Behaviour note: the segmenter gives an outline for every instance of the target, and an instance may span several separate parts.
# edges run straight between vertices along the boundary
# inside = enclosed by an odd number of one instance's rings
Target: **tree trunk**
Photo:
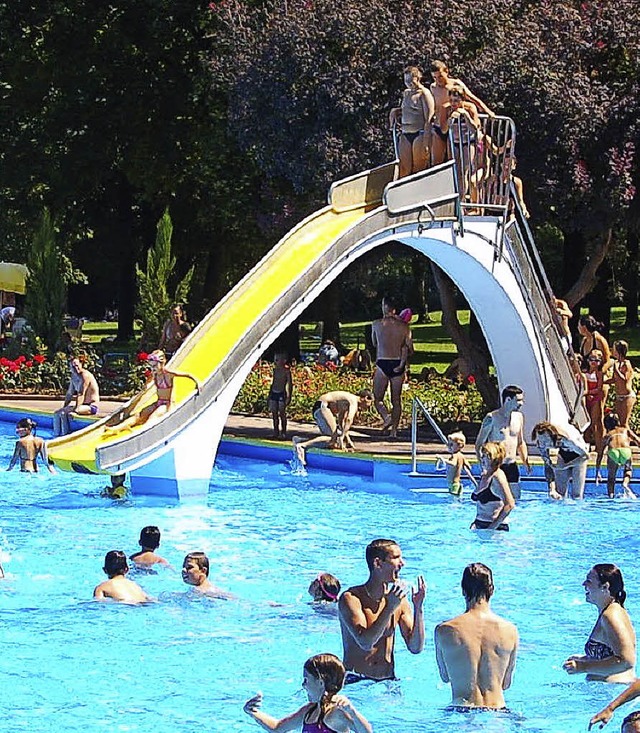
[[[571,308],[579,304],[593,289],[596,285],[598,281],[597,273],[598,269],[605,259],[610,249],[612,242],[613,233],[611,227],[603,233],[590,256],[586,261],[577,279],[573,285],[565,295],[564,298]],[[571,236],[565,233],[565,240],[570,242]],[[570,255],[570,248],[566,248],[568,257]]]
[[[340,339],[340,311],[341,293],[338,281],[333,281],[322,294],[319,300],[319,309],[322,314],[323,329],[322,330],[322,342],[329,340],[334,342],[339,351],[343,351]]]
[[[421,253],[416,253],[411,256],[411,266],[413,282],[413,296],[412,300],[418,316],[418,323],[427,323],[430,321],[428,309],[427,292],[427,278],[428,274],[427,265],[428,259]]]
[[[637,232],[628,232],[627,236],[626,245],[628,256],[628,266],[626,274],[623,281],[625,288],[624,303],[626,311],[625,322],[625,327],[636,327],[639,323],[638,315],[639,295],[638,258],[640,250],[640,239]]]
[[[489,361],[484,351],[475,344],[459,322],[457,315],[456,300],[453,282],[437,265],[431,262],[431,268],[441,301],[443,326],[456,345],[459,355],[467,361],[471,372],[475,378],[477,387],[487,408],[492,409],[499,407],[499,398],[498,389],[489,374]]]
[[[115,210],[114,225],[114,255],[119,265],[119,273],[117,290],[118,296],[118,328],[117,337],[119,341],[127,341],[134,337],[134,320],[137,285],[135,271],[138,249],[136,245],[134,229],[133,198],[130,185],[124,176],[119,175],[113,182],[113,201]]]

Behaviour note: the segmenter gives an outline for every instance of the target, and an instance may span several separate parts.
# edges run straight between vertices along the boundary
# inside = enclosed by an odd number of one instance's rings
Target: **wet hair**
[[[404,68],[403,74],[410,74],[415,77],[419,80],[423,79],[422,78],[422,72],[418,67],[414,66],[408,66]]]
[[[431,73],[442,72],[448,72],[448,68],[445,62],[438,60],[434,60],[431,64]]]
[[[466,436],[460,431],[456,431],[446,436],[448,441],[457,443],[462,446],[466,445]]]
[[[113,550],[106,553],[104,561],[104,572],[111,578],[117,575],[125,575],[129,569],[126,556],[123,551]]]
[[[542,434],[546,434],[550,435],[555,443],[562,437],[562,434],[555,425],[545,421],[541,421],[534,426],[531,435],[532,440],[537,440],[538,436]]]
[[[36,422],[30,418],[22,418],[16,423],[16,428],[23,428],[29,430],[29,432],[35,434],[37,426]]]
[[[320,708],[320,716],[319,721],[321,721],[328,711],[332,699],[342,689],[346,672],[343,664],[339,658],[332,654],[318,654],[308,659],[304,664],[304,670],[310,675],[324,683],[325,692],[323,694],[319,704]]]
[[[502,404],[506,403],[506,400],[510,398],[514,398],[520,395],[524,394],[523,389],[516,385],[509,385],[504,387],[501,394]]]
[[[626,358],[628,351],[629,347],[628,342],[622,340],[618,340],[613,343],[613,348],[622,359]]]
[[[640,724],[640,709],[632,712],[623,719],[621,727],[621,733],[627,733],[624,728],[628,725],[632,725],[637,723]]]
[[[205,553],[200,551],[197,551],[186,554],[183,565],[189,561],[193,561],[202,572],[208,577],[210,568],[209,559]]]
[[[494,442],[487,442],[480,448],[481,455],[486,455],[490,460],[491,469],[494,470],[498,469],[504,461],[506,455],[504,446],[502,443]]]
[[[458,84],[455,84],[449,89],[448,94],[450,96],[459,96],[462,100],[466,99],[466,93],[463,87]]]
[[[609,592],[613,599],[623,607],[626,599],[626,592],[624,589],[624,583],[621,571],[616,565],[607,563],[593,565],[593,569],[596,573],[599,581],[602,586],[605,582],[609,584]]]
[[[604,329],[604,324],[598,321],[591,315],[584,315],[579,317],[579,324],[586,328],[590,333]]]
[[[314,600],[333,602],[337,601],[341,588],[340,582],[334,575],[326,573],[319,573],[309,587],[309,593],[313,596]]]
[[[461,587],[465,598],[468,602],[473,603],[481,600],[485,600],[489,601],[494,592],[494,586],[491,568],[481,563],[472,563],[465,567],[462,578]]]
[[[156,526],[145,526],[140,533],[139,543],[141,547],[146,548],[155,549],[159,546],[161,534],[159,528]]]
[[[386,560],[390,552],[390,547],[396,547],[399,545],[396,541],[388,539],[376,539],[367,546],[365,553],[366,560],[369,570],[372,570],[374,566],[374,560],[377,559]]]
[[[620,421],[619,416],[615,413],[608,413],[604,418],[604,426],[607,431],[612,430],[620,426]]]

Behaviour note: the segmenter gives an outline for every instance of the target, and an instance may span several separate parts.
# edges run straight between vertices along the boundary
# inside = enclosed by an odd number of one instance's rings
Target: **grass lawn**
[[[440,372],[444,371],[456,357],[457,353],[456,347],[447,335],[441,323],[441,311],[430,312],[431,323],[422,324],[413,323],[411,327],[416,351],[411,361],[412,372],[419,374],[423,367],[434,367]],[[630,346],[629,354],[634,366],[640,367],[640,328],[627,328],[623,326],[625,312],[622,307],[612,308],[611,318],[612,330],[611,342],[620,339],[626,340]],[[100,343],[104,338],[116,336],[118,325],[114,322],[98,322],[86,322],[83,327],[82,340],[94,344]],[[362,322],[342,323],[341,328],[341,336],[344,346],[349,348],[364,347],[365,328],[370,325],[370,321]],[[320,338],[316,323],[306,323],[301,325],[300,345],[303,352],[316,354],[320,344]],[[462,324],[467,325],[469,321],[469,311],[459,311],[458,316]],[[131,350],[135,350],[135,343],[130,343]]]

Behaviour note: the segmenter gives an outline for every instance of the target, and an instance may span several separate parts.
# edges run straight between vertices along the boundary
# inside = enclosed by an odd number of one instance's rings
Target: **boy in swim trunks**
[[[273,439],[286,439],[287,423],[286,407],[290,404],[293,388],[291,370],[284,353],[279,352],[274,355],[274,367],[272,381],[268,398],[268,408],[271,412],[273,421]]]
[[[437,460],[445,464],[447,468],[447,482],[449,493],[457,497],[461,497],[462,491],[461,475],[464,468],[471,477],[471,469],[470,465],[462,453],[462,451],[466,443],[466,438],[462,432],[456,432],[447,436],[447,448],[450,454],[449,458],[439,455],[437,456]]]
[[[600,468],[604,452],[607,451],[607,492],[609,497],[613,498],[615,494],[615,486],[618,468],[623,467],[623,479],[622,484],[625,497],[633,499],[637,498],[629,486],[632,475],[632,451],[631,446],[632,442],[640,446],[640,439],[630,428],[621,426],[618,416],[612,413],[603,418],[606,431],[602,447],[597,455],[596,464],[596,483],[601,482]]]
[[[209,559],[204,552],[193,552],[186,555],[183,563],[182,574],[182,578],[185,583],[192,586],[196,593],[210,597],[228,600],[236,598],[231,594],[227,593],[214,586],[209,579],[209,572],[210,566]]]
[[[8,471],[12,469],[18,460],[20,461],[21,472],[38,472],[37,459],[39,455],[42,459],[44,464],[51,473],[55,473],[53,467],[49,464],[45,441],[34,434],[36,426],[35,422],[29,418],[24,418],[19,420],[16,426],[16,432],[18,436],[14,452],[7,469]]]

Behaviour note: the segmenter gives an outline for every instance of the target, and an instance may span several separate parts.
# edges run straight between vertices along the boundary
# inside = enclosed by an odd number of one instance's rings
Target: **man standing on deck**
[[[463,573],[461,586],[466,605],[466,612],[437,626],[435,632],[436,657],[441,679],[451,684],[452,692],[452,707],[470,708],[505,709],[503,691],[510,687],[516,660],[518,644],[518,634],[515,626],[491,611],[490,602],[494,589],[491,569],[480,563],[474,563],[467,566]]]
[[[516,460],[519,455],[528,472],[531,473],[528,457],[528,451],[524,436],[524,418],[521,412],[524,401],[524,392],[519,386],[509,385],[502,390],[502,407],[487,414],[482,423],[475,444],[476,456],[481,460],[481,447],[489,442],[495,442],[502,443],[505,449],[505,459],[501,467],[507,478],[514,497],[517,502],[521,497],[520,482],[520,474]]]
[[[372,342],[376,352],[376,366],[373,379],[374,404],[383,421],[382,432],[389,430],[391,437],[396,438],[401,415],[401,394],[408,357],[414,352],[410,329],[407,323],[396,315],[396,305],[389,296],[385,296],[382,301],[383,318],[372,322]],[[392,409],[390,414],[384,402],[384,398],[388,387],[390,388]]]
[[[398,574],[404,565],[401,549],[395,541],[387,539],[376,539],[366,547],[366,559],[369,570],[368,580],[362,585],[351,587],[340,596],[338,608],[343,645],[343,662],[347,671],[345,685],[367,679],[377,681],[395,679],[394,648],[396,627],[399,627],[407,648],[414,654],[420,653],[424,646],[424,628],[423,605],[426,594],[426,585],[421,575],[417,579],[417,589],[411,593],[412,609],[407,598],[407,591]]]

